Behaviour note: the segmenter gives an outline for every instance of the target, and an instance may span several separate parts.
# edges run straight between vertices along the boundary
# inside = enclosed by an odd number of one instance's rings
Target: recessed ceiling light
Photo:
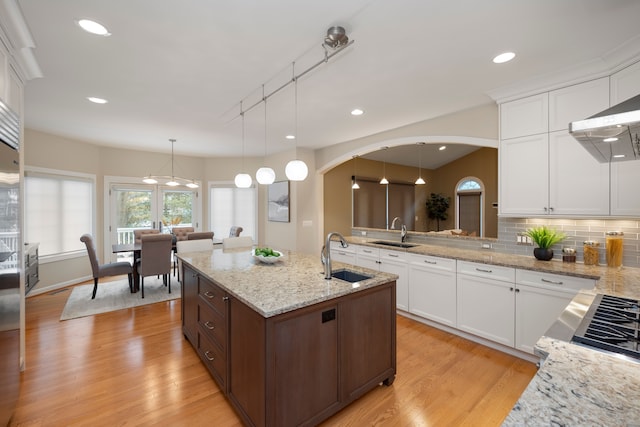
[[[87,101],[88,100],[91,102],[98,104],[106,104],[108,101],[106,99],[95,97],[87,97]]]
[[[622,158],[627,157],[623,154],[619,154],[617,155],[613,155],[613,158]]]
[[[618,141],[618,138],[616,137],[611,137],[603,139],[603,142],[613,142]]]
[[[286,135],[285,138],[289,140],[293,140],[295,139],[295,135],[294,135],[288,134],[290,135]]]
[[[507,52],[500,54],[493,58],[493,62],[498,64],[507,62],[511,60],[515,57],[515,53],[511,52]]]
[[[438,151],[442,151],[446,149],[447,148],[444,144],[442,147],[441,145],[438,149],[440,150]]]
[[[109,36],[111,35],[106,28],[101,24],[95,21],[87,19],[81,19],[77,21],[77,22],[80,27],[84,30],[88,32],[96,35],[105,36]]]
[[[365,113],[364,112],[362,109],[355,108],[357,109],[355,109],[351,111],[351,115],[355,116],[359,116]]]

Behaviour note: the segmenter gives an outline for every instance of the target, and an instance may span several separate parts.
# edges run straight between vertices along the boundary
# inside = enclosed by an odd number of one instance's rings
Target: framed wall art
[[[280,182],[275,182],[268,187],[268,217],[269,221],[280,222],[290,222],[289,205],[289,181],[278,181]]]

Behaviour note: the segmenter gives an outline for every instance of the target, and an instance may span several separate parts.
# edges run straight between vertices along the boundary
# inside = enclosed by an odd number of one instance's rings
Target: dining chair
[[[230,237],[222,239],[223,249],[237,248],[246,247],[253,247],[253,241],[252,237],[248,236],[242,236],[240,237]]]
[[[141,243],[141,238],[143,235],[154,234],[160,234],[160,231],[157,229],[135,229],[134,231],[133,229],[134,237],[134,243]]]
[[[213,238],[209,239],[204,239],[190,240],[180,241],[176,242],[176,253],[194,252],[201,251],[209,251],[213,249]],[[180,283],[180,273],[182,264],[180,259],[177,257],[178,267],[178,273],[177,278]]]
[[[230,229],[229,237],[239,237],[241,232],[243,231],[243,227],[239,226],[232,226]]]
[[[187,240],[194,240],[209,239],[213,239],[214,233],[213,231],[203,231],[201,232],[192,232],[187,234]]]
[[[163,281],[168,287],[168,292],[171,293],[171,269],[172,241],[173,237],[169,234],[146,234],[141,237],[141,251],[140,258],[137,265],[138,273],[141,279],[141,290],[142,298],[144,298],[144,279],[146,276],[159,275],[163,275]]]
[[[171,233],[175,238],[176,243],[179,241],[187,241],[187,235],[195,231],[195,227],[174,227],[171,229]],[[173,272],[174,276],[176,275],[177,259],[175,255],[177,252],[177,245],[173,250]],[[179,276],[179,271],[177,275]]]
[[[98,283],[100,277],[115,276],[124,274],[128,274],[128,279],[130,290],[133,293],[133,266],[128,262],[124,261],[104,264],[100,265],[98,259],[92,235],[88,234],[83,234],[80,239],[85,244],[91,265],[94,282],[94,286],[91,300],[95,299]]]

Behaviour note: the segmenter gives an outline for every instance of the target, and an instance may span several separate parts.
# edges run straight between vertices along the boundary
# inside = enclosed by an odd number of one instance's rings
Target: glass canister
[[[619,231],[611,231],[606,233],[606,262],[609,267],[622,267],[623,251],[623,239],[624,233]]]
[[[573,248],[566,247],[562,249],[562,258],[563,262],[567,262],[572,263],[576,261],[576,250]]]
[[[599,248],[600,244],[596,241],[589,240],[583,242],[584,262],[585,265],[598,265],[599,253]]]

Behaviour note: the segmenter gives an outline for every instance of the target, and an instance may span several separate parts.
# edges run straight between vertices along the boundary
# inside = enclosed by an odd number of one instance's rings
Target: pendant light
[[[174,169],[174,147],[175,139],[170,139],[171,145],[171,177],[170,181],[166,182],[166,185],[174,187],[174,186],[178,186],[180,184],[175,180]]]
[[[418,145],[419,157],[419,176],[417,180],[415,182],[416,185],[422,185],[427,184],[421,176],[421,146],[426,144],[423,142],[418,142],[417,145]]]
[[[271,168],[264,166],[256,170],[256,179],[258,183],[264,185],[268,185],[272,184],[275,180],[275,171]],[[267,153],[267,99],[265,96],[264,87],[263,83],[262,87],[264,107],[264,156],[266,159]]]
[[[360,189],[360,187],[358,183],[357,182],[357,164],[356,166],[357,158],[358,157],[356,154],[354,157],[353,155],[354,165],[354,177],[352,187],[352,189]]]
[[[381,180],[380,179],[380,184],[385,185],[389,184],[389,182],[386,177],[386,159],[383,159],[383,176]],[[381,149],[385,150],[389,148],[388,147],[384,147]]]
[[[234,181],[237,188],[249,188],[252,183],[252,179],[250,175],[243,172],[236,174]],[[244,171],[245,155],[244,149],[245,143],[245,113],[242,109],[242,100],[240,105],[242,124],[242,168]]]
[[[296,159],[288,162],[285,168],[285,173],[288,179],[292,181],[301,181],[305,180],[308,174],[308,168],[304,161]],[[298,79],[295,75],[295,61],[292,66],[294,83],[295,101],[295,126],[294,131],[296,140],[295,147],[297,156],[297,140],[299,136],[298,131]]]

